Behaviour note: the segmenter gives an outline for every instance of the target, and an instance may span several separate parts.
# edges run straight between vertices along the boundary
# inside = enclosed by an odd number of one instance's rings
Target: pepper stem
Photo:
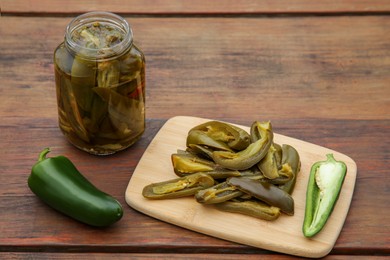
[[[50,152],[50,148],[46,148],[39,154],[38,161],[40,162],[46,159],[46,155]]]
[[[327,157],[327,161],[330,162],[336,162],[335,158],[334,158],[333,154],[327,154],[326,157]]]

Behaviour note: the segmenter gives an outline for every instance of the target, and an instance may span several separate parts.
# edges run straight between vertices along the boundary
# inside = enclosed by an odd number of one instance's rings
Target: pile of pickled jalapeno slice
[[[251,125],[250,134],[238,127],[227,123],[216,121],[209,121],[191,129],[188,133],[186,143],[186,150],[179,150],[171,156],[174,171],[178,178],[145,186],[142,193],[145,198],[152,199],[171,199],[190,196],[194,196],[197,202],[204,204],[212,204],[219,210],[229,212],[238,213],[266,220],[275,220],[283,213],[290,215],[294,215],[294,201],[291,195],[295,185],[297,175],[300,170],[300,158],[296,149],[287,144],[281,145],[274,143],[272,126],[270,122],[260,122],[256,121]]]

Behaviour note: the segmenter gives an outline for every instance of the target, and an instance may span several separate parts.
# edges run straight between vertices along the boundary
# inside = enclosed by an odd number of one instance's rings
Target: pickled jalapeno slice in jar
[[[76,30],[74,32],[72,36],[72,40],[79,45],[87,48],[94,49],[100,49],[104,48],[111,47],[120,43],[123,39],[123,33],[115,28],[107,24],[96,21],[96,22],[82,26]]]
[[[65,36],[65,41],[56,48],[54,57],[59,119],[60,128],[71,143],[81,149],[94,154],[110,154],[128,147],[140,138],[145,128],[145,59],[142,51],[133,44],[132,32],[128,24],[123,18],[107,12],[91,12],[76,18],[68,25]]]

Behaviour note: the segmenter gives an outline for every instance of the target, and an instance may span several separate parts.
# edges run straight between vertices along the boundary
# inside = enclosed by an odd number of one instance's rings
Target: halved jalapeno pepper
[[[333,154],[327,154],[327,161],[320,161],[313,164],[311,169],[307,188],[306,197],[305,216],[302,229],[305,237],[313,237],[322,230],[331,215],[339,197],[347,172],[347,166],[344,162],[335,160]]]

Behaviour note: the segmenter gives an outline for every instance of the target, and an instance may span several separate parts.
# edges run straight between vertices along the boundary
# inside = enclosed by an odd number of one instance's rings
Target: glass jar
[[[145,59],[141,50],[134,45],[132,31],[126,20],[119,16],[108,12],[90,12],[74,18],[66,28],[64,42],[57,47],[54,53],[54,63],[59,121],[59,127],[68,140],[77,147],[92,154],[103,155],[111,154],[129,147],[139,139],[145,130]]]

